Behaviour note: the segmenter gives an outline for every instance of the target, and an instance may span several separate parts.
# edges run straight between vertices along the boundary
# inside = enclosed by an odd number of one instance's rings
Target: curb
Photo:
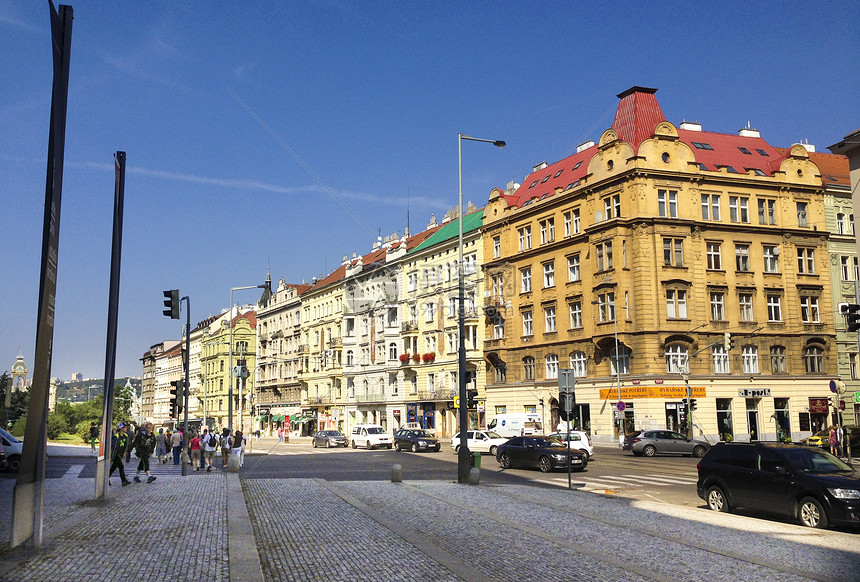
[[[264,582],[259,553],[257,548],[253,530],[238,473],[227,472],[226,476],[227,480],[227,517],[229,560],[229,580],[248,582]]]

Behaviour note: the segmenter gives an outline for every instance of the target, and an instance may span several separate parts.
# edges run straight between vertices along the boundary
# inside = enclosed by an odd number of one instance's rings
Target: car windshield
[[[424,430],[416,430],[412,432],[415,437],[423,438],[430,437],[433,435]]]
[[[370,434],[383,434],[384,430],[380,427],[369,427],[371,428],[367,428],[367,433]]]
[[[493,431],[488,431],[485,433],[487,437],[494,439],[496,439],[505,438]]]
[[[854,471],[851,466],[832,455],[822,450],[801,448],[791,448],[782,451],[791,467],[796,471],[802,472],[825,473],[831,473],[847,471]]]
[[[0,429],[0,433],[4,438],[12,443],[17,443],[21,442],[15,437],[10,434],[10,433],[3,429]]]
[[[545,448],[567,448],[567,444],[559,439],[557,438],[535,438],[535,443],[538,447]]]

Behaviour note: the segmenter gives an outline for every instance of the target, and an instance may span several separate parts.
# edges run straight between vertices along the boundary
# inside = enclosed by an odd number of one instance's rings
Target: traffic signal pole
[[[190,435],[188,429],[189,384],[190,348],[190,300],[188,296],[182,298],[186,303],[186,318],[185,341],[184,375],[182,396],[183,402],[183,428],[184,436],[183,440],[184,448],[184,452],[182,460],[182,476],[188,476],[188,471],[189,447]]]

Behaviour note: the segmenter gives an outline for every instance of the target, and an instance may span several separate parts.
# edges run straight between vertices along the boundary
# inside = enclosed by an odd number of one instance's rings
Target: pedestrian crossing
[[[577,483],[584,483],[579,489],[590,491],[613,491],[639,489],[655,486],[688,486],[695,485],[697,481],[696,476],[686,475],[673,476],[662,474],[656,474],[636,475],[632,474],[624,475],[603,475],[593,478],[588,477],[578,473],[574,475],[573,480]],[[568,482],[567,477],[555,477],[552,481],[566,487]]]

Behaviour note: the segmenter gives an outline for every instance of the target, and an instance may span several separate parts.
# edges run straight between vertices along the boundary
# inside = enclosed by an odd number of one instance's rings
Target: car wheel
[[[7,471],[16,472],[19,470],[21,458],[20,455],[13,455],[7,458]]]
[[[798,510],[798,514],[800,521],[804,526],[814,528],[823,529],[828,527],[828,521],[827,516],[820,502],[810,496],[801,500]]]
[[[713,485],[708,489],[706,498],[709,509],[719,512],[729,512],[729,505],[726,497],[723,491],[719,486]]]
[[[459,454],[460,449],[460,445],[456,445],[454,449],[456,454]]]
[[[698,446],[693,449],[693,456],[697,458],[701,458],[705,455],[706,451],[705,447],[703,446]]]
[[[358,448],[357,447],[357,445],[355,441],[353,439],[351,442],[351,447],[354,449]]]
[[[498,447],[494,445],[490,447],[489,452],[491,455],[495,457],[497,455]]]
[[[655,456],[656,452],[656,448],[652,445],[647,445],[649,446],[644,447],[643,452],[644,456],[648,457],[652,457]]]
[[[590,456],[588,452],[584,450],[580,450],[580,451],[583,455],[584,459],[584,463],[587,464],[590,459]]]
[[[549,458],[545,456],[541,456],[539,459],[538,464],[541,471],[545,473],[552,471],[552,465]]]
[[[317,448],[317,443],[315,439],[312,442],[312,448]]]
[[[387,444],[387,449],[390,450],[391,450],[393,445],[389,444],[388,446]]]
[[[411,449],[413,453],[417,453],[419,449],[417,443],[413,443]]]
[[[395,443],[394,446],[394,448],[396,452],[400,452],[401,450],[400,444],[399,443]]]
[[[370,442],[369,440],[367,443],[367,449],[369,450],[373,450],[376,448]]]
[[[507,469],[511,467],[511,462],[510,457],[508,453],[503,452],[499,455],[498,460],[500,465],[503,469]]]

